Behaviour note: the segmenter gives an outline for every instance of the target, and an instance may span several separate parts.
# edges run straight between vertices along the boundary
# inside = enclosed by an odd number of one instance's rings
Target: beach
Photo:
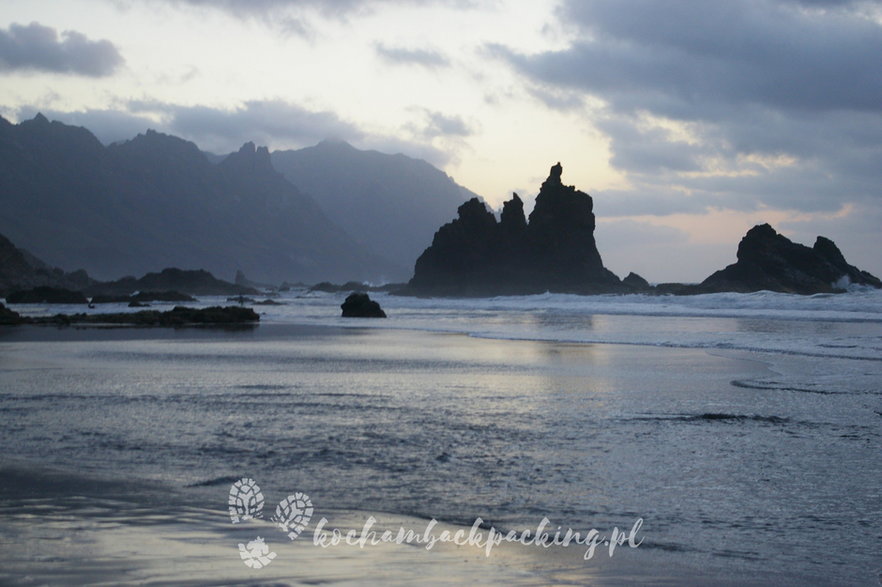
[[[12,584],[137,583],[410,584],[805,584],[867,584],[878,579],[880,441],[880,362],[872,356],[878,340],[873,320],[846,321],[832,315],[776,321],[750,317],[654,307],[653,314],[571,309],[567,299],[541,302],[560,311],[512,310],[507,299],[472,304],[472,315],[461,315],[466,304],[382,299],[391,319],[383,324],[325,318],[339,302],[329,295],[270,311],[259,326],[238,329],[76,328],[23,327],[5,330],[0,338],[0,388],[2,392],[2,582]],[[487,555],[480,545],[439,542],[430,549],[414,544],[319,545],[314,529],[325,517],[324,536],[335,528],[360,536],[369,517],[377,528],[468,532],[480,517],[480,531],[522,534],[546,521],[544,532],[629,533],[640,520],[633,546],[626,541],[610,556],[604,543],[586,560],[586,547],[502,542]],[[266,498],[264,518],[232,524],[226,504],[233,482],[253,478]],[[298,491],[308,496],[315,510],[302,534],[292,541],[270,521],[277,503]],[[276,556],[260,570],[244,565],[238,546],[261,536]],[[801,336],[817,341],[802,354],[777,350]],[[742,335],[759,348],[736,344]],[[725,344],[699,344],[702,336]]]

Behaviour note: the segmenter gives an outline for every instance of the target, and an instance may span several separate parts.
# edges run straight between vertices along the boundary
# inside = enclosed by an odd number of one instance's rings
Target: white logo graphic
[[[256,539],[248,543],[247,546],[241,543],[238,545],[241,558],[245,564],[251,568],[258,569],[266,566],[277,556],[275,552],[270,552],[269,548],[261,537],[257,537]]]
[[[247,478],[243,478],[231,486],[228,503],[230,517],[233,524],[252,519],[262,517],[262,511],[264,503],[264,498],[260,488],[253,479]]]
[[[263,517],[264,497],[259,486],[253,479],[244,477],[232,484],[230,489],[228,502],[230,519],[233,524]],[[313,504],[305,493],[297,492],[282,500],[276,508],[272,521],[290,540],[294,541],[308,525],[313,513]],[[240,557],[245,565],[254,569],[259,569],[268,565],[278,555],[271,551],[264,539],[259,537],[245,544],[238,543]]]
[[[308,496],[302,493],[298,492],[282,500],[277,506],[272,520],[282,532],[287,533],[290,540],[296,539],[308,524],[313,513],[313,508],[312,503]]]

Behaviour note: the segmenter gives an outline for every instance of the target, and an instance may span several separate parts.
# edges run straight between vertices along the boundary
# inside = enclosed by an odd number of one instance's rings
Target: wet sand
[[[502,541],[486,555],[487,546],[441,542],[444,532],[467,534],[470,528],[442,523],[431,526],[431,534],[440,540],[429,550],[422,544],[372,543],[331,545],[333,529],[360,537],[369,516],[377,520],[370,528],[380,537],[385,529],[395,534],[401,527],[422,535],[430,520],[378,512],[318,510],[311,525],[292,542],[268,520],[250,520],[233,526],[226,511],[201,508],[186,504],[171,489],[150,482],[103,480],[57,471],[32,471],[17,465],[0,468],[0,557],[0,583],[14,585],[160,584],[225,585],[415,585],[605,585],[764,584],[775,575],[724,577],[703,574],[700,569],[671,565],[662,553],[630,548],[626,542],[609,558],[606,545],[600,544],[591,560],[584,560],[586,549],[581,545],[543,547]],[[275,557],[264,568],[252,569],[242,563],[238,545],[262,537]],[[328,520],[320,534],[314,530],[320,517]]]
[[[745,564],[730,522],[713,511],[722,506],[762,518],[767,511],[749,501],[754,487],[728,473],[758,441],[777,447],[788,424],[766,390],[731,386],[729,382],[767,374],[766,367],[748,352],[714,357],[703,350],[476,339],[460,335],[407,331],[265,325],[246,331],[135,329],[25,329],[3,332],[0,377],[10,397],[0,415],[23,454],[6,451],[0,459],[0,583],[22,585],[120,584],[443,585],[622,585],[798,585],[812,581],[804,569],[772,564]],[[360,530],[371,516],[376,530],[406,528],[421,534],[434,514],[441,518],[433,533],[470,531],[464,521],[493,506],[508,517],[500,531],[534,529],[544,513],[585,533],[593,528],[571,520],[597,519],[597,531],[608,534],[614,524],[627,531],[638,516],[647,516],[639,548],[619,547],[611,558],[600,545],[590,561],[581,545],[546,547],[502,542],[488,557],[480,546],[439,543],[432,549],[406,544],[316,546],[314,531],[320,517],[330,520],[324,529]],[[231,524],[225,505],[232,478],[251,474],[267,487],[266,518],[270,516],[279,492],[297,487],[316,498],[312,524],[293,542],[267,521]],[[277,556],[262,569],[245,566],[237,547],[261,536]],[[321,453],[329,431],[357,448],[334,457]],[[721,545],[704,551],[682,549],[702,527]],[[524,476],[527,491],[504,486],[513,474]],[[376,507],[384,495],[401,508],[392,514]],[[119,421],[135,417],[144,424],[119,428]],[[469,483],[483,475],[496,476],[475,489]],[[741,535],[778,539],[750,528]],[[192,418],[189,429],[175,423],[177,417]],[[735,561],[715,553],[731,547]],[[153,460],[150,447],[169,452]],[[302,428],[290,430],[291,413]],[[512,499],[547,501],[517,505]],[[589,509],[567,514],[572,504]],[[167,436],[192,434],[172,443]],[[578,476],[572,465],[586,463]],[[412,428],[400,429],[403,416]]]

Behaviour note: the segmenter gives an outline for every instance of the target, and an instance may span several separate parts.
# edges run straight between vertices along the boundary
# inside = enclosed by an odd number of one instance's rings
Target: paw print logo
[[[287,535],[290,540],[295,540],[308,525],[313,513],[313,506],[309,497],[304,493],[298,492],[288,496],[279,503],[271,520],[277,528]],[[228,503],[231,523],[236,524],[249,520],[263,518],[264,497],[260,488],[252,478],[243,478],[232,484],[229,494]],[[260,536],[246,544],[238,543],[240,557],[245,565],[254,569],[259,569],[268,565],[277,556]]]

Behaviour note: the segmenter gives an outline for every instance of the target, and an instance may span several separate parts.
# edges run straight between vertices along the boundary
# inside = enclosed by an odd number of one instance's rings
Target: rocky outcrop
[[[377,318],[386,318],[386,314],[381,308],[378,302],[371,300],[367,293],[360,292],[354,292],[349,295],[341,306],[342,312],[342,317]]]
[[[650,291],[653,289],[649,282],[639,275],[631,271],[622,281],[623,285],[627,286],[636,292],[643,292]]]
[[[440,228],[436,233],[432,243],[417,260],[414,275],[405,292],[432,295],[502,295],[550,291],[555,292],[594,293],[624,290],[618,278],[604,267],[594,239],[595,220],[592,197],[561,182],[562,168],[559,163],[552,167],[549,177],[543,184],[528,222],[524,215],[523,204],[517,194],[504,204],[499,222],[480,200],[473,198],[458,208],[458,218]]]
[[[0,234],[0,296],[16,290],[23,290],[41,286],[56,287],[77,290],[85,288],[92,284],[93,280],[82,270],[66,273],[61,269],[52,267],[25,250],[17,247],[8,239]]]
[[[114,281],[94,284],[86,293],[96,296],[130,295],[136,292],[151,292],[155,297],[150,300],[163,301],[193,301],[188,297],[181,297],[181,293],[193,296],[258,294],[256,289],[231,283],[215,278],[210,272],[203,270],[184,270],[176,268],[167,268],[158,273],[148,273],[140,278],[130,276]],[[146,297],[138,301],[148,301]],[[162,293],[170,294],[163,298]]]
[[[90,300],[91,304],[114,303],[127,303],[134,308],[133,304],[143,304],[147,302],[193,302],[198,301],[193,297],[183,293],[171,290],[165,291],[142,291],[130,296],[128,295],[99,295],[93,296]]]
[[[0,302],[0,325],[16,325],[25,322],[25,319],[21,317],[18,313],[7,308]]]
[[[699,285],[700,292],[750,292],[764,290],[801,294],[827,293],[841,291],[852,283],[880,288],[882,284],[878,278],[847,263],[841,252],[831,240],[819,236],[812,248],[791,241],[778,233],[768,223],[751,228],[738,244],[737,262],[713,274]]]
[[[51,317],[25,318],[26,323],[37,324],[56,324],[60,325],[79,324],[119,324],[141,326],[170,326],[175,327],[193,325],[229,325],[250,324],[259,321],[259,316],[253,309],[233,306],[222,307],[216,306],[198,309],[178,306],[168,311],[146,310],[137,312],[90,314],[83,313],[71,314],[58,314]]]

